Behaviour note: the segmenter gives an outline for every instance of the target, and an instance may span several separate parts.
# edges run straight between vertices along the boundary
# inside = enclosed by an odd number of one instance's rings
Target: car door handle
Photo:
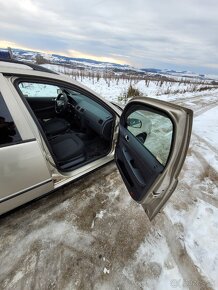
[[[129,136],[127,135],[125,135],[125,139],[128,143],[129,141]]]

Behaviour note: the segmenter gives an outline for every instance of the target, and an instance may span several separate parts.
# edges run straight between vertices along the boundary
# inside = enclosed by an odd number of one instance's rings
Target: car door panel
[[[115,157],[116,162],[124,182],[132,198],[141,204],[150,219],[154,218],[169,198],[175,189],[178,182],[178,176],[186,156],[191,134],[193,114],[191,110],[169,103],[149,98],[138,98],[129,102],[124,110],[120,120],[120,129],[116,148]],[[144,141],[137,138],[143,134],[148,138]]]
[[[120,128],[119,139],[118,145],[116,150],[118,166],[122,169],[121,172],[123,178],[126,178],[127,184],[128,189],[133,199],[137,201],[141,201],[144,195],[158,176],[163,171],[164,167],[156,160],[154,156],[149,153],[143,146],[127,129],[122,127]],[[125,174],[123,173],[125,170]]]
[[[12,201],[12,206],[15,207],[19,205],[19,202],[17,205],[17,200],[22,200],[22,195],[28,193],[28,192],[37,197],[50,191],[54,188],[50,172],[49,171],[45,160],[41,150],[36,140],[30,141],[0,148],[0,161],[1,159],[0,180],[1,187],[0,194],[0,203],[1,207],[0,214],[5,213],[4,203],[10,200],[14,200],[14,205]],[[22,203],[27,202],[29,199],[27,194],[27,200]]]
[[[26,191],[19,192],[19,194],[13,196],[13,199],[12,197],[4,200],[3,202],[0,202],[0,215],[4,214],[13,209],[31,201],[40,197],[49,192],[51,192],[51,187],[52,181],[49,181],[36,187],[30,188]]]

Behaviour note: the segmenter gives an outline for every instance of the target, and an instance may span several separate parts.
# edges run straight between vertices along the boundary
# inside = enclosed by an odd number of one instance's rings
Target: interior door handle
[[[136,179],[138,184],[140,184],[140,186],[145,186],[146,184],[146,183],[142,174],[141,175],[141,171],[137,166],[134,160],[127,151],[123,150],[123,154],[125,158],[127,167],[129,167],[129,168],[133,174],[135,179]]]
[[[129,141],[129,136],[127,135],[125,135],[125,139],[128,143]]]

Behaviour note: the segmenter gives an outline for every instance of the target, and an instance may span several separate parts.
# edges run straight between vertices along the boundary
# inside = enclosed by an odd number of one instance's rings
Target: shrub
[[[38,54],[37,54],[35,58],[35,59],[36,64],[40,64],[38,65],[43,64],[47,63],[47,61],[42,55]]]
[[[138,96],[142,96],[142,93],[136,88],[134,88],[130,83],[130,85],[127,91],[127,98],[138,97]]]
[[[123,92],[119,97],[118,95],[118,101],[119,101],[123,102],[122,101],[126,104],[128,100],[128,99],[136,97],[141,97],[143,96],[142,92],[141,92],[136,88],[134,88],[130,83],[128,90]]]

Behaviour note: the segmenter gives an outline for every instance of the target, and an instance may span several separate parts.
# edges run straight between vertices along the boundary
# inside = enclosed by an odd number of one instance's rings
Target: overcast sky
[[[0,0],[0,47],[9,45],[13,47],[52,52],[70,56],[92,58],[130,64],[139,67],[147,67],[181,69],[186,69],[198,72],[218,73],[218,0],[212,0],[93,0]]]

